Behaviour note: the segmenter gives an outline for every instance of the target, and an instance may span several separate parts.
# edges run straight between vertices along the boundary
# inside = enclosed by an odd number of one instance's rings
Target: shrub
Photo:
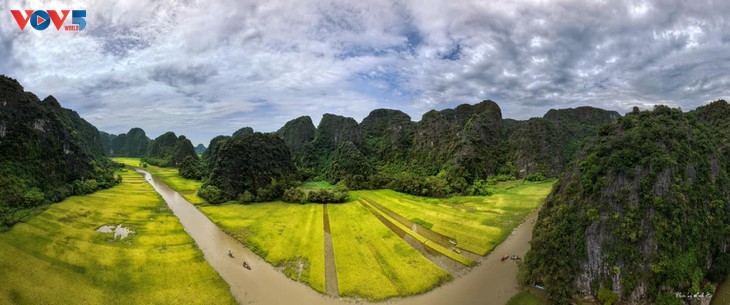
[[[199,196],[207,201],[212,204],[218,204],[227,201],[226,197],[221,190],[216,187],[212,185],[204,185],[198,192]]]
[[[617,296],[615,292],[610,289],[603,287],[599,289],[598,295],[598,299],[601,304],[606,305],[612,305],[616,304],[617,300]]]
[[[662,293],[656,298],[655,305],[680,305],[682,304],[680,300],[674,294],[668,293]]]
[[[241,203],[250,203],[255,201],[256,199],[256,197],[249,191],[245,191],[244,193],[238,196],[238,200],[237,201]]]
[[[308,202],[321,203],[341,203],[346,202],[349,198],[349,193],[345,189],[339,188],[334,189],[322,189],[310,191],[307,195]]]
[[[526,181],[536,182],[543,181],[547,178],[541,173],[539,172],[531,175],[527,175],[525,178]]]
[[[76,181],[75,186],[76,194],[79,195],[83,195],[92,193],[98,189],[99,187],[98,182],[94,179],[87,179],[89,180],[80,181]]]
[[[485,180],[481,179],[476,179],[472,185],[468,187],[465,191],[466,195],[477,196],[483,196],[492,195],[493,193],[489,186],[493,184]]]
[[[292,203],[300,203],[302,204],[307,203],[308,200],[307,195],[304,191],[298,188],[292,187],[285,191],[282,197],[282,201]]]
[[[25,205],[28,206],[35,206],[43,204],[47,201],[44,193],[40,191],[40,189],[34,187],[29,190],[24,194],[23,199]]]

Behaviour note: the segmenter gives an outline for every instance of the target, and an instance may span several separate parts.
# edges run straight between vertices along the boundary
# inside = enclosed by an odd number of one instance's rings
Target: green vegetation
[[[68,196],[84,194],[113,186],[118,183],[113,174],[113,164],[105,157],[98,130],[80,117],[76,112],[62,108],[59,103],[52,95],[41,101],[34,93],[26,92],[16,80],[0,75],[0,100],[4,101],[0,114],[0,187],[0,231],[5,230],[20,220],[37,207],[62,200]]]
[[[339,187],[332,189],[327,189],[323,188],[317,189],[312,189],[308,190],[296,187],[292,187],[287,189],[282,196],[282,201],[292,203],[343,203],[349,200],[350,196],[346,189]]]
[[[309,182],[305,182],[299,187],[302,189],[306,191],[312,190],[323,189],[331,189],[335,188],[335,186],[326,181],[311,181]]]
[[[193,241],[184,231],[177,219],[142,176],[130,170],[118,171],[124,182],[113,188],[88,195],[71,197],[50,207],[26,223],[18,224],[8,232],[0,233],[0,276],[3,280],[0,290],[0,304],[114,304],[123,303],[146,304],[164,304],[177,303],[183,300],[191,304],[235,304],[227,285],[206,262],[202,252],[197,249]],[[111,234],[95,232],[100,226],[121,224],[135,232],[125,239],[114,239]]]
[[[214,139],[204,155],[204,168],[209,169],[211,173],[204,173],[205,181],[203,185],[206,191],[199,194],[211,203],[218,203],[238,199],[244,195],[248,199],[254,196],[256,201],[270,201],[280,198],[287,189],[293,185],[296,175],[289,150],[282,139],[275,135],[258,133],[247,135],[227,138],[221,137]]]
[[[618,297],[615,292],[610,289],[603,287],[601,287],[598,292],[598,294],[597,298],[601,305],[612,305],[616,304]]]
[[[177,169],[171,168],[166,168],[148,165],[146,167],[142,166],[143,162],[138,158],[113,158],[113,161],[121,163],[132,167],[143,168],[144,170],[149,172],[183,196],[187,201],[195,205],[203,204],[206,201],[201,198],[197,194],[202,184],[200,181],[187,179],[180,176]]]
[[[540,297],[533,294],[530,291],[524,290],[514,296],[508,301],[506,305],[546,305],[547,301]]]
[[[464,197],[458,196],[442,199],[420,197],[398,193],[390,190],[366,191],[356,191],[352,194],[358,198],[370,200],[377,203],[414,222],[420,222],[430,224],[430,229],[436,232],[452,238],[457,241],[459,248],[481,255],[485,255],[506,238],[513,228],[523,221],[527,214],[536,208],[550,191],[555,180],[541,182],[534,182],[512,181],[499,183],[494,186],[494,195],[485,197]]]
[[[449,275],[424,257],[374,217],[366,208],[355,202],[341,205],[329,205],[328,209],[334,249],[340,295],[345,296],[363,298],[369,300],[382,300],[390,297],[417,294],[425,292],[450,279]]]
[[[472,266],[477,265],[475,261],[469,258],[454,252],[428,238],[424,237],[421,233],[417,233],[411,230],[411,226],[407,226],[394,218],[399,216],[396,214],[391,214],[378,207],[371,201],[366,200],[364,201],[358,201],[363,205],[369,209],[376,216],[383,219],[388,223],[387,226],[393,226],[395,231],[401,231],[408,235],[409,235],[426,247],[458,262],[466,266]]]
[[[704,277],[725,278],[727,271],[724,246],[730,222],[730,203],[727,196],[730,185],[725,159],[719,148],[727,139],[718,136],[693,115],[659,105],[652,111],[634,112],[612,124],[600,129],[599,136],[588,142],[573,164],[558,183],[544,205],[534,231],[531,250],[524,259],[530,274],[527,281],[545,283],[547,297],[560,304],[568,303],[577,291],[596,293],[600,287],[612,287],[616,277],[621,282],[618,300],[624,300],[632,294],[640,300],[652,300],[673,303],[671,292],[697,293],[702,291]],[[715,262],[717,266],[708,266],[708,262]]]
[[[105,132],[100,132],[101,142],[105,152],[108,156],[125,157],[144,157],[147,153],[148,147],[150,140],[146,135],[146,133],[140,128],[131,128],[127,134],[122,133],[118,135],[109,134]]]
[[[288,277],[306,283],[319,292],[325,293],[325,287],[323,217],[323,206],[311,204],[304,205],[290,204],[279,202],[268,202],[247,205],[227,204],[216,206],[204,206],[199,209],[226,232],[240,241],[271,264],[281,268]]]
[[[148,152],[142,159],[144,162],[161,167],[180,167],[186,157],[191,157],[197,162],[198,156],[190,140],[182,135],[177,137],[174,132],[168,132],[160,136],[150,142]]]

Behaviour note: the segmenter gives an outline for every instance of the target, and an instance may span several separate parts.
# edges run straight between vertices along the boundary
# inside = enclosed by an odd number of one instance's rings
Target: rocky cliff
[[[713,268],[719,268],[714,262],[726,255],[729,233],[726,228],[730,223],[729,180],[726,160],[720,149],[723,139],[715,136],[701,121],[676,109],[658,105],[654,111],[634,112],[612,124],[601,128],[596,137],[590,139],[556,185],[541,209],[533,234],[531,249],[525,257],[528,281],[544,283],[548,296],[556,303],[567,304],[574,294],[596,296],[601,290],[613,292],[622,300],[633,303],[653,302],[657,297],[672,298],[675,292],[691,294],[703,291],[706,277]]]
[[[72,110],[64,109],[54,97],[50,96],[42,101],[30,92],[25,92],[23,88],[16,80],[0,75],[0,186],[0,227],[11,224],[18,219],[12,217],[12,212],[18,209],[27,208],[51,202],[57,202],[71,195],[88,193],[115,184],[109,160],[105,156],[98,130]]]

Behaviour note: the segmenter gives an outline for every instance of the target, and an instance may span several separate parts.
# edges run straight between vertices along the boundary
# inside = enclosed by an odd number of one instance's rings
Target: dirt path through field
[[[329,220],[328,213],[327,204],[323,204],[324,230],[324,239],[325,261],[325,275],[326,291],[329,296],[339,297],[339,292],[337,278],[337,274],[332,240]]]
[[[229,285],[233,296],[242,304],[316,304],[321,305],[338,304],[353,304],[353,300],[348,301],[322,295],[304,284],[291,280],[233,238],[221,230],[206,216],[176,192],[147,172],[137,169],[163,198],[182,224],[186,231],[195,241],[209,263]],[[376,304],[422,305],[435,304],[469,305],[478,304],[505,304],[508,299],[518,291],[516,278],[517,268],[514,261],[501,262],[500,257],[505,254],[524,256],[528,249],[533,225],[529,220],[534,219],[537,213],[532,213],[525,222],[516,228],[513,233],[477,266],[464,276],[422,295],[394,299]],[[242,264],[245,259],[253,270],[243,269]],[[230,248],[236,257],[231,259],[226,253]]]

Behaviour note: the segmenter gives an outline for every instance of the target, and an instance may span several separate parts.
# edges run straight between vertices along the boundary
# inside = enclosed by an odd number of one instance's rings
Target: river
[[[359,301],[329,297],[321,294],[301,283],[291,280],[223,231],[193,205],[188,202],[180,195],[146,171],[135,169],[139,173],[144,175],[146,179],[163,198],[201,250],[209,263],[229,285],[233,295],[240,304],[351,304]],[[514,261],[501,262],[500,257],[507,254],[523,256],[528,251],[533,225],[530,221],[525,221],[513,231],[509,237],[468,273],[422,295],[392,299],[379,304],[417,305],[430,304],[498,304],[505,304],[518,290],[516,275],[517,267]],[[242,265],[244,260],[251,266],[251,270],[244,269]],[[226,254],[229,249],[235,253],[236,258],[231,258]],[[526,219],[534,219],[537,213],[533,212]]]

